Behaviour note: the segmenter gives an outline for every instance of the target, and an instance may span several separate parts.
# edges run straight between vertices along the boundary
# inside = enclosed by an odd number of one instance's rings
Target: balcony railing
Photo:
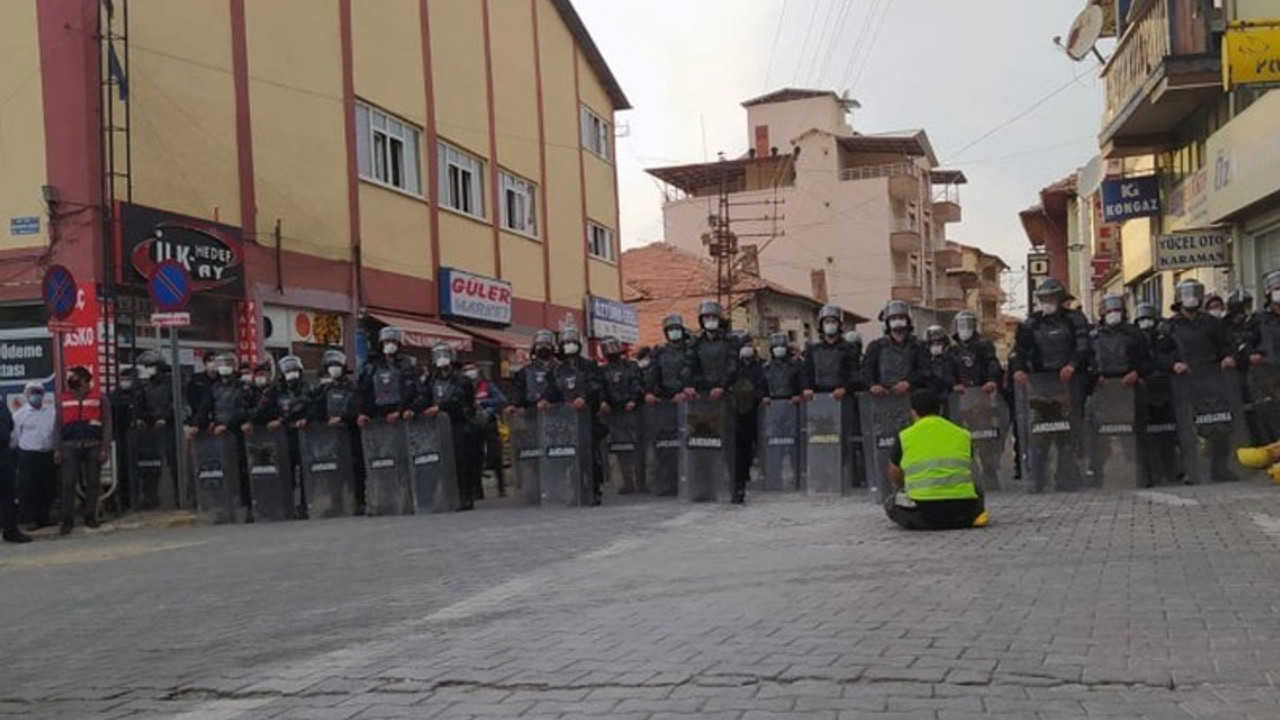
[[[880,165],[845,168],[840,171],[840,180],[845,181],[852,181],[878,178],[907,176],[919,179],[924,171],[914,163],[905,162]]]

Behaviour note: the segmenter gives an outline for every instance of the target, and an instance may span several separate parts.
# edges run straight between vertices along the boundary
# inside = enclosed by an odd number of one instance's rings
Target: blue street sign
[[[42,282],[42,295],[47,308],[53,319],[58,320],[64,320],[75,310],[77,298],[77,289],[74,277],[68,269],[60,265],[53,265],[47,271]]]
[[[153,303],[159,312],[177,312],[184,309],[191,297],[191,277],[180,262],[170,260],[159,263],[153,268],[148,281],[148,288]]]
[[[14,236],[38,234],[40,230],[40,220],[39,216],[22,216],[10,218],[10,234]]]

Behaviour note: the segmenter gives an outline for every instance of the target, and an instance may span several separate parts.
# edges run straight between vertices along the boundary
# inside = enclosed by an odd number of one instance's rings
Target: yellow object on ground
[[[988,525],[989,519],[988,512],[984,510],[974,521],[973,527],[978,528],[984,528]]]
[[[1280,485],[1280,464],[1274,464],[1268,470],[1268,475],[1274,483]]]
[[[1256,469],[1261,469],[1266,468],[1272,465],[1271,451],[1266,447],[1242,447],[1237,449],[1236,454],[1237,459],[1240,464],[1246,467]]]

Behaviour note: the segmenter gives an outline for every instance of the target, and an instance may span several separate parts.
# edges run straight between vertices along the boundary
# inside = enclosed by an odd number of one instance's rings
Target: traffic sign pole
[[[178,327],[169,327],[169,341],[171,376],[173,403],[173,437],[175,445],[175,463],[177,467],[174,478],[177,483],[176,495],[179,507],[184,508],[191,507],[189,493],[189,470],[187,462],[183,412],[183,399],[179,352]]]
[[[157,264],[152,270],[148,279],[148,289],[153,304],[159,312],[152,315],[153,326],[168,326],[173,406],[173,418],[177,488],[176,495],[180,507],[189,507],[192,502],[189,491],[189,468],[187,462],[183,411],[184,407],[180,367],[178,327],[190,323],[189,314],[184,312],[192,292],[190,275],[183,264],[170,260]]]

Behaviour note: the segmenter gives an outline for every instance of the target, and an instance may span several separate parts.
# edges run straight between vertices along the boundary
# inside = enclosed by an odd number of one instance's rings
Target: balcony
[[[982,282],[979,286],[978,290],[980,298],[984,300],[993,300],[999,302],[1003,302],[1006,298],[1006,294],[999,283]]]
[[[891,287],[891,299],[903,301],[913,305],[920,305],[923,301],[923,289],[917,285],[895,285]]]
[[[952,312],[958,312],[968,309],[968,305],[963,290],[957,287],[945,287],[940,288],[934,303],[937,309],[941,311]]]
[[[891,197],[903,200],[919,198],[923,171],[918,164],[907,162],[888,164],[845,168],[840,171],[840,180],[845,181],[854,181],[879,178],[888,178]]]
[[[942,224],[962,222],[962,213],[958,188],[950,186],[935,190],[932,205],[933,218]]]
[[[890,234],[890,243],[892,252],[898,254],[904,254],[921,253],[923,246],[921,235],[918,231],[909,229],[893,229]]]
[[[1137,0],[1131,8],[1129,24],[1102,72],[1105,88],[1105,102],[1100,139],[1104,156],[1113,157],[1152,153],[1173,144],[1175,128],[1204,102],[1212,100],[1223,92],[1219,41],[1211,32],[1214,11],[1210,0]]]

